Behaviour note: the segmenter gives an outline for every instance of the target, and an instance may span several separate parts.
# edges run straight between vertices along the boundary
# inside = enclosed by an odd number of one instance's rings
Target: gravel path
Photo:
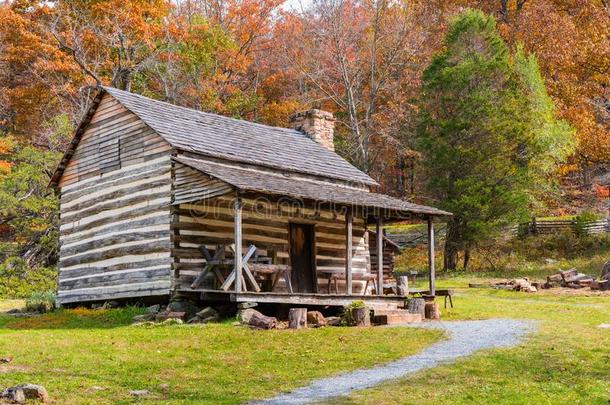
[[[303,404],[349,394],[353,391],[373,387],[388,380],[400,378],[416,372],[450,362],[480,350],[514,346],[519,343],[522,337],[535,329],[535,324],[531,322],[508,319],[492,319],[488,320],[436,322],[408,325],[412,327],[443,329],[449,335],[447,340],[440,341],[426,348],[419,353],[398,360],[387,364],[369,369],[361,369],[332,377],[316,380],[309,385],[271,399],[258,402],[255,404]]]

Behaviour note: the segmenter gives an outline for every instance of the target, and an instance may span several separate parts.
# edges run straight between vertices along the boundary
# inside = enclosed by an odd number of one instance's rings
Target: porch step
[[[422,322],[421,314],[416,314],[410,313],[405,310],[374,310],[373,322],[382,325],[391,325],[407,323],[413,323]]]

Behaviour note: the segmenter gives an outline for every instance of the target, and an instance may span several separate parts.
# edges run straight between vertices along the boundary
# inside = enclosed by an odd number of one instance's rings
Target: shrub
[[[29,267],[25,261],[18,257],[10,257],[0,264],[0,297],[5,298],[26,298],[33,293],[39,291],[47,291],[56,289],[57,270],[53,267],[39,267],[33,268]]]
[[[54,291],[46,291],[42,292],[36,292],[31,294],[26,300],[26,311],[31,312],[35,312],[44,313],[49,312],[56,309],[56,296]]]
[[[575,217],[575,230],[576,234],[580,236],[584,236],[587,234],[586,225],[591,222],[595,221],[599,219],[599,215],[589,211],[584,211]]]
[[[356,300],[358,301],[354,301],[345,307],[346,310],[357,309],[366,307],[365,303],[361,300]]]
[[[351,326],[355,324],[355,321],[353,315],[353,310],[358,309],[362,309],[366,308],[366,304],[361,300],[357,300],[352,302],[344,307],[344,312],[342,318],[341,324],[345,326]]]

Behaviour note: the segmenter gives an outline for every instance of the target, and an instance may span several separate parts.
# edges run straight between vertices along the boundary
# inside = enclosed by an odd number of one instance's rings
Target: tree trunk
[[[470,249],[465,249],[464,253],[463,268],[465,270],[467,269],[470,259]]]
[[[289,311],[289,318],[288,316],[289,324],[289,329],[298,329],[307,328],[307,308],[291,308]]]
[[[459,250],[459,224],[453,221],[449,221],[447,227],[446,240],[444,250],[444,270],[455,270],[457,267],[458,256]]]
[[[444,270],[455,270],[457,267],[458,253],[458,249],[451,243],[448,240],[445,245],[444,252]]]

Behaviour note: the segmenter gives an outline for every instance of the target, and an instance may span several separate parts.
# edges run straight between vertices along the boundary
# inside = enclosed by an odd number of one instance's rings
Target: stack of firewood
[[[577,289],[589,287],[593,290],[610,290],[610,280],[595,280],[594,277],[578,272],[576,268],[571,269],[566,271],[560,271],[554,274],[548,276],[544,288],[564,287]]]

